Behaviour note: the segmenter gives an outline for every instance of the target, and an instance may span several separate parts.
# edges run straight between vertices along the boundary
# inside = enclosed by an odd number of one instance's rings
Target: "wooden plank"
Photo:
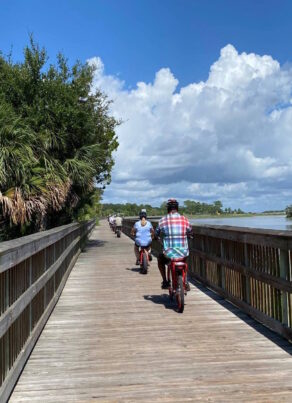
[[[259,310],[254,308],[248,304],[241,300],[235,297],[229,293],[216,286],[204,278],[197,275],[195,275],[195,278],[218,293],[220,295],[226,299],[231,302],[239,308],[244,312],[271,329],[284,337],[292,342],[292,329],[286,326],[279,321],[273,319],[268,316]]]
[[[68,277],[75,263],[78,256],[77,252],[72,259],[64,276],[55,294],[36,326],[33,332],[23,347],[22,352],[18,357],[15,362],[13,366],[10,370],[4,382],[1,386],[0,390],[1,402],[6,402],[8,399],[15,385],[17,380],[21,373],[25,364],[39,337],[51,313],[59,298],[66,283]]]
[[[262,245],[269,246],[277,248],[281,248],[287,250],[291,248],[292,242],[292,231],[283,231],[262,229],[258,229],[241,227],[208,225],[193,225],[193,230],[195,234],[203,235],[221,239],[252,244],[257,245]]]
[[[288,292],[292,292],[292,285],[291,281],[262,272],[257,271],[249,267],[246,267],[242,265],[208,254],[197,249],[192,249],[191,252],[192,253],[199,256],[205,260],[210,260],[216,262],[216,263],[227,267],[240,273],[254,278],[260,281],[265,282],[280,290],[286,291]]]
[[[233,402],[268,401],[292,401],[291,377],[292,373],[292,347],[288,342],[259,324],[211,291],[202,287],[199,283],[191,284],[191,289],[186,298],[186,306],[183,314],[177,313],[166,292],[160,288],[161,279],[154,258],[147,276],[140,275],[134,263],[133,242],[123,235],[119,240],[109,229],[106,223],[102,223],[93,233],[87,248],[79,257],[71,273],[58,303],[37,343],[10,399],[10,403],[21,402],[84,402],[88,401],[117,402],[176,402],[199,401]]]
[[[59,268],[69,254],[78,243],[80,241],[80,237],[77,237],[72,243],[62,254],[52,266],[34,283],[18,298],[16,302],[11,305],[3,314],[0,318],[0,338],[4,335],[13,322],[14,322],[35,296],[44,286]]]
[[[1,330],[1,334],[0,338],[1,342],[1,379],[0,400],[2,401],[5,390],[7,384],[10,389],[12,388],[10,380],[15,380],[14,369],[23,364],[22,356],[25,352],[24,347],[38,330],[38,324],[46,308],[60,284],[66,271],[76,247],[82,247],[87,234],[94,227],[95,221],[78,224],[77,232],[73,233],[66,233],[65,237],[55,243],[53,250],[49,245],[48,249],[49,255],[46,255],[46,249],[42,250],[20,264],[17,264],[15,268],[1,277],[2,284],[1,289],[6,284],[6,290],[5,297],[7,301],[1,300],[1,310],[2,314],[0,322]],[[51,285],[45,286],[52,276],[57,277],[59,283]],[[63,262],[60,255],[67,244],[69,246],[63,255]],[[56,246],[60,246],[56,256],[55,254]],[[59,258],[58,262],[54,264],[55,258]],[[51,265],[50,269],[46,268],[46,264]],[[54,258],[49,254],[54,251]],[[42,236],[47,237],[47,234],[43,233]],[[47,298],[47,287],[49,293]],[[25,308],[29,305],[29,309]]]
[[[0,272],[3,272],[8,269],[16,265],[27,258],[59,240],[68,234],[78,229],[79,224],[75,223],[76,224],[71,224],[47,231],[27,236],[14,240],[1,243],[0,250]]]
[[[26,236],[9,241],[3,242],[0,245],[0,273],[16,265],[27,258],[63,238],[67,235],[79,229],[80,227],[80,223],[73,223],[49,230]],[[95,225],[95,221],[93,220],[87,224],[89,228]]]

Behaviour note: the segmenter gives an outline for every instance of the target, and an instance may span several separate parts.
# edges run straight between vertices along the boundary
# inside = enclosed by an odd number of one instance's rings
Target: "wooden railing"
[[[189,241],[190,250],[189,263],[189,272],[193,277],[212,289],[254,318],[289,340],[292,340],[292,271],[291,267],[292,257],[292,232],[287,231],[264,230],[238,227],[205,225],[201,226],[193,225],[194,239]],[[128,236],[135,220],[130,218],[124,220],[123,230]],[[161,246],[156,240],[153,244],[154,253],[161,250]],[[157,226],[157,222],[152,221],[153,226]]]
[[[60,295],[71,270],[88,235],[93,229],[95,222],[91,221],[82,224],[74,223],[47,231],[5,242],[0,244],[0,371],[0,401],[3,402],[7,400],[25,363]]]

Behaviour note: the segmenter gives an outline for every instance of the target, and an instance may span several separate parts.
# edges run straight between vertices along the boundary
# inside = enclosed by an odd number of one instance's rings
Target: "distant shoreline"
[[[185,216],[190,219],[195,219],[214,218],[218,219],[223,218],[241,218],[248,217],[265,216],[284,215],[286,216],[286,214],[283,210],[282,212],[277,212],[257,213],[250,213],[230,214],[212,214],[214,215],[208,214],[193,214],[195,215],[186,214]]]

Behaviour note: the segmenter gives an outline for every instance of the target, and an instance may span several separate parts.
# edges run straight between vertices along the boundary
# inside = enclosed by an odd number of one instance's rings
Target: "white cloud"
[[[291,181],[292,165],[292,107],[291,102],[292,80],[292,70],[282,68],[279,63],[270,56],[243,53],[239,54],[231,44],[221,50],[219,59],[210,67],[209,78],[204,82],[192,83],[178,90],[178,82],[169,68],[163,68],[157,72],[152,83],[138,82],[135,89],[128,89],[118,77],[107,75],[101,59],[96,57],[89,60],[96,68],[93,88],[100,88],[113,99],[112,112],[115,117],[122,118],[124,122],[117,130],[120,146],[117,152],[112,185],[105,191],[105,200],[159,203],[169,196],[206,201],[222,200],[224,205],[249,209],[283,208],[292,201]]]

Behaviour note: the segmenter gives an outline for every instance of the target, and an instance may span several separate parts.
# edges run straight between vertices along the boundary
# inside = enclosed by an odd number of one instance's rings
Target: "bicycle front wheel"
[[[184,292],[183,277],[184,276],[180,275],[178,277],[178,286],[176,294],[176,296],[178,307],[178,312],[182,313],[184,310]]]

